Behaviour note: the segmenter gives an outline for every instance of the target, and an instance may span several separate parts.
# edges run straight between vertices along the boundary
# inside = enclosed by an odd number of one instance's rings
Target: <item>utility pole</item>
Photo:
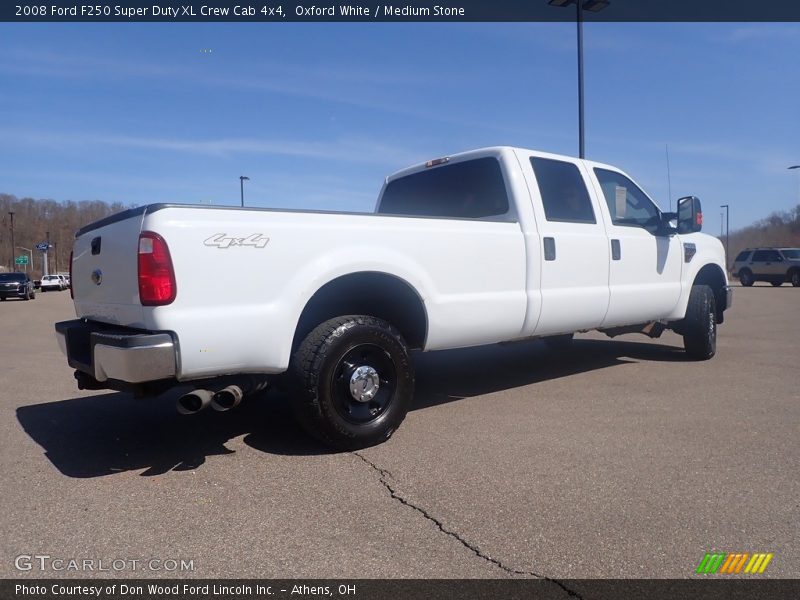
[[[15,259],[15,253],[16,245],[15,247],[14,218],[14,211],[9,211],[10,218],[11,240],[11,250],[12,248],[11,256],[11,260],[10,267],[12,271],[16,270]]]

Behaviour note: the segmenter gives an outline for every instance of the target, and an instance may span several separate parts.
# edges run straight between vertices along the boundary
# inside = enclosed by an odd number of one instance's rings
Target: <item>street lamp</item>
[[[241,201],[241,206],[244,207],[243,183],[246,180],[250,180],[250,178],[246,176],[241,176],[239,177],[240,181]]]
[[[9,211],[8,213],[10,216],[11,241],[11,246],[12,250],[11,255],[11,261],[10,268],[15,271],[15,262],[14,257],[15,251],[14,228],[14,211]]]
[[[800,204],[800,171],[798,171],[798,200]],[[788,170],[800,169],[800,165],[794,165],[789,167],[788,166]]]
[[[724,204],[719,207],[725,209],[726,221],[725,219],[726,227],[725,240],[726,262],[730,260],[729,253],[729,204]]]
[[[591,12],[598,12],[610,4],[609,0],[549,0],[549,5],[560,7],[566,7],[574,3],[576,7],[577,39],[578,67],[578,93],[579,115],[579,158],[585,158],[584,115],[584,94],[583,71],[583,10],[587,10]]]

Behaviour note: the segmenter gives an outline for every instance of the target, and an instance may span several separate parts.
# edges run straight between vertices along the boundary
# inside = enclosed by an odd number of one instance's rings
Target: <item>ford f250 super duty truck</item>
[[[55,324],[57,337],[82,389],[115,389],[151,396],[178,385],[192,387],[179,399],[179,411],[190,414],[210,405],[219,410],[231,408],[279,374],[285,374],[296,416],[307,431],[334,448],[352,449],[381,443],[399,427],[412,403],[415,378],[410,349],[430,351],[541,337],[555,345],[567,343],[574,332],[598,329],[611,335],[639,331],[656,338],[666,327],[682,335],[687,355],[702,361],[715,355],[716,328],[732,301],[721,242],[699,232],[703,220],[698,198],[681,198],[677,213],[663,213],[630,177],[610,165],[517,148],[493,147],[440,158],[399,171],[385,179],[374,213],[343,213],[167,204],[155,204],[131,209],[85,226],[77,232],[71,263],[72,294],[78,319]]]

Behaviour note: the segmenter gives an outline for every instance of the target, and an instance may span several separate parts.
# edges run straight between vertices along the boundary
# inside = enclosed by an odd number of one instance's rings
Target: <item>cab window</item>
[[[568,162],[534,157],[530,159],[541,194],[546,220],[551,221],[562,222],[595,224],[596,220],[587,189],[583,179],[576,165]]]
[[[649,229],[657,227],[660,222],[660,211],[644,192],[628,178],[620,173],[603,169],[595,168],[594,171],[603,192],[613,224],[618,225],[643,227]]]
[[[393,180],[386,185],[377,213],[382,214],[460,218],[486,218],[492,220],[502,220],[509,212],[509,201],[499,161],[491,156],[427,169]]]

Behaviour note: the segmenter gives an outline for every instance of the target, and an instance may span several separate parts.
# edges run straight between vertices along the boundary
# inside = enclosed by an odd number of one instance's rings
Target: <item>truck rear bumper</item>
[[[78,319],[56,323],[55,330],[60,348],[67,358],[69,365],[101,382],[112,380],[135,384],[172,378],[178,373],[176,356],[177,344],[174,334],[167,332],[149,332]]]

